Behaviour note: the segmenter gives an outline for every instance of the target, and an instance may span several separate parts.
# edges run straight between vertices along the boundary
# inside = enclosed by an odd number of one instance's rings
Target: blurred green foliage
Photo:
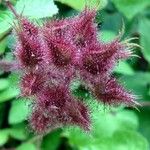
[[[77,127],[67,127],[63,129],[58,129],[44,136],[35,135],[29,132],[27,123],[28,115],[30,112],[30,100],[23,99],[19,98],[18,78],[19,74],[17,73],[5,73],[0,70],[0,149],[5,150],[9,149],[20,150],[36,150],[40,149],[45,150],[122,150],[149,150],[150,140],[150,62],[150,0],[92,0],[92,2],[86,3],[92,7],[99,4],[99,9],[96,20],[99,25],[99,37],[105,42],[111,41],[118,33],[121,29],[124,21],[125,31],[123,38],[123,40],[127,38],[138,37],[138,39],[133,41],[143,47],[142,49],[138,48],[135,49],[135,54],[141,58],[134,57],[127,61],[119,62],[114,70],[114,74],[126,88],[130,90],[134,93],[139,96],[138,102],[142,105],[138,109],[139,111],[133,108],[126,108],[122,106],[116,108],[103,106],[104,105],[97,106],[96,101],[94,102],[87,92],[80,87],[80,83],[77,81],[71,86],[77,96],[84,97],[89,102],[92,112],[92,127],[91,131],[86,133]],[[70,16],[82,10],[85,4],[85,0],[12,0],[18,13],[22,13],[28,17],[39,22],[42,20],[50,20],[52,16],[63,17]],[[0,39],[13,27],[14,18],[11,12],[6,7],[3,0],[0,3]],[[0,57],[12,61],[11,55],[15,40],[12,34],[3,39],[0,43]]]

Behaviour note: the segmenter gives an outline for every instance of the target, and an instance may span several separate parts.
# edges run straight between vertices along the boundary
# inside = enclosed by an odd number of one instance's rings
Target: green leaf
[[[10,133],[9,131],[11,137],[12,137],[18,140],[23,140],[27,139],[28,135],[28,133],[26,129],[26,125],[22,123],[20,124],[15,125],[10,129]]]
[[[137,130],[139,125],[139,121],[138,117],[135,113],[135,112],[127,110],[122,110],[124,111],[120,111],[119,113],[116,113],[116,119],[118,123],[118,130],[121,130],[119,129],[124,130]]]
[[[147,140],[141,135],[138,132],[134,131],[123,130],[119,130],[115,132],[112,137],[108,138],[100,139],[100,138],[95,141],[91,144],[89,142],[89,144],[79,148],[81,150],[100,150],[98,149],[107,150],[149,150],[149,146]]]
[[[0,103],[3,102],[10,100],[13,98],[17,97],[20,93],[19,86],[18,88],[18,83],[20,75],[16,73],[12,73],[8,78],[8,82],[10,83],[9,88],[8,88],[5,90],[1,92],[0,93]]]
[[[6,44],[7,46],[6,42],[7,44],[6,39],[3,39],[0,43],[0,55],[4,53],[5,52]]]
[[[107,4],[107,0],[93,0],[89,2],[87,2],[84,0],[72,0],[74,1],[68,0],[55,0],[58,1],[71,7],[79,11],[83,10],[84,9],[86,4],[91,7],[95,7],[95,6],[99,8],[100,9],[104,8]]]
[[[143,107],[145,108],[141,107],[140,109],[140,113],[139,111],[138,115],[140,123],[139,130],[142,134],[143,135],[148,139],[148,140],[150,144],[150,118],[149,120],[150,112],[150,107]]]
[[[112,31],[106,30],[102,30],[99,35],[99,38],[102,39],[103,42],[109,42],[113,40],[116,36],[116,33]]]
[[[9,138],[10,137],[14,138],[18,140],[23,140],[27,139],[28,135],[26,129],[25,130],[25,125],[23,124],[18,124],[14,126],[11,128],[7,128],[6,130],[6,128],[2,130],[0,130],[0,146],[4,145],[6,142],[7,144],[7,142]]]
[[[126,18],[130,20],[139,13],[143,11],[146,7],[147,6],[150,4],[150,1],[148,0],[112,0],[112,1],[120,12],[122,12]]]
[[[111,138],[114,134],[116,132],[120,130],[125,131],[123,130],[134,131],[137,129],[138,125],[138,120],[136,114],[132,111],[123,110],[117,111],[111,111],[107,112],[95,110],[92,115],[92,130],[91,130],[89,135],[85,133],[85,132],[78,128],[69,128],[64,131],[63,135],[69,138],[69,141],[71,145],[76,145],[80,147],[85,147],[83,146],[95,143],[95,141],[100,140],[107,139]]]
[[[142,52],[144,56],[144,57],[150,64],[150,39],[149,35],[150,25],[150,20],[143,18],[145,19],[141,19],[139,26],[140,37],[140,41],[142,48],[143,46]]]
[[[56,5],[55,5],[53,0],[19,0],[18,2],[17,0],[16,9],[17,11],[20,15],[23,11],[23,15],[28,17],[38,19],[42,18],[51,17],[56,14],[58,13],[58,9]]]
[[[17,99],[16,101],[15,99],[12,103],[11,110],[10,108],[9,116],[8,120],[9,124],[15,124],[20,123],[25,120],[26,120],[28,116],[30,111],[30,106],[29,108],[30,101],[23,99]]]
[[[94,137],[92,138],[82,130],[77,127],[69,127],[65,129],[64,128],[63,136],[68,138],[70,145],[75,145],[79,147],[82,146],[89,145],[87,144],[94,142],[92,141],[96,139]]]
[[[60,136],[60,135],[62,131],[61,129],[58,129],[54,131],[45,136],[42,143],[42,150],[57,150],[59,146],[61,141]]]
[[[105,34],[105,30],[107,32],[112,32],[108,34],[112,34],[110,35],[114,36],[114,34],[118,35],[118,31],[121,30],[122,26],[122,15],[120,13],[116,12],[112,13],[107,14],[109,13],[104,13],[103,16],[100,20],[102,20],[102,22],[103,22],[101,26],[102,32],[104,31]]]
[[[11,13],[8,11],[0,11],[0,35],[2,35],[2,34],[10,29],[12,22],[13,21]]]
[[[93,116],[93,136],[98,138],[101,137],[111,137],[115,131],[119,130],[123,130],[125,129],[129,130],[133,130],[137,129],[138,125],[138,119],[136,115],[131,111],[122,110],[117,112],[113,111],[108,113],[105,113],[95,112]]]
[[[11,74],[8,78],[10,82],[12,85],[12,87],[16,86],[14,87],[19,88],[19,85],[18,85],[20,78],[21,75],[18,73],[11,73]],[[7,60],[10,61],[12,56],[11,57],[11,52],[10,55],[6,56],[8,57]]]
[[[114,71],[117,73],[128,75],[134,75],[134,71],[129,64],[125,61],[120,61],[117,66],[116,66]]]
[[[16,150],[37,150],[37,149],[34,144],[30,143],[25,143],[21,144],[18,148],[17,146]]]
[[[149,150],[149,146],[147,141],[143,136],[138,133],[139,132],[124,130],[126,131],[119,131],[115,132],[113,136],[110,140],[109,149],[107,150],[111,149],[112,150],[128,150],[126,149],[133,150]]]
[[[0,91],[2,91],[9,87],[9,81],[6,79],[0,79]]]
[[[20,92],[19,89],[18,89],[14,87],[15,88],[11,87],[7,89],[2,92],[0,92],[0,103],[3,102],[10,100],[13,98],[14,98],[19,95]]]
[[[6,142],[7,144],[7,142],[9,138],[9,130],[5,129],[4,130],[0,130],[0,146],[4,145]]]
[[[122,77],[121,78],[122,84],[124,84],[126,88],[132,91],[135,95],[139,95],[139,99],[145,100],[149,100],[150,98],[149,92],[150,78],[150,73],[138,72],[133,75],[134,76],[125,75]]]
[[[129,110],[123,110],[123,107],[116,108],[112,108],[107,111],[102,110],[102,106],[100,111],[98,108],[97,108],[92,111],[92,129],[90,133],[86,133],[80,129],[72,127],[65,130],[64,129],[63,135],[69,139],[69,143],[73,146],[80,150],[100,150],[98,149],[107,150],[127,150],[125,149],[134,150],[148,150],[148,144],[145,138],[142,136],[136,131],[138,127],[138,120],[137,116],[133,111]]]
[[[100,138],[92,144],[85,145],[84,147],[80,147],[79,150],[149,150],[149,146],[147,140],[141,135],[138,132],[125,130],[121,130],[116,132],[115,132],[111,138],[107,138],[103,139]]]

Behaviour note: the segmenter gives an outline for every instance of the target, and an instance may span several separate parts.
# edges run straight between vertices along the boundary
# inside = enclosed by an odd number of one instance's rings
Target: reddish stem
[[[6,4],[7,6],[12,12],[15,16],[17,19],[19,16],[14,8],[14,7],[10,1],[8,0],[6,0]]]

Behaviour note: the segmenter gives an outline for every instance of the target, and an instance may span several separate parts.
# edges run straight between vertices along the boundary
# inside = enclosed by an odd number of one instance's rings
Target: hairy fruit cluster
[[[5,62],[1,62],[1,68],[8,70],[19,69],[22,73],[20,84],[21,92],[21,96],[26,97],[33,97],[33,102],[32,113],[29,119],[30,124],[33,130],[38,133],[42,133],[52,129],[66,125],[76,125],[86,130],[90,130],[90,113],[87,104],[74,96],[70,88],[71,82],[76,79],[80,80],[85,86],[99,102],[103,102],[105,104],[117,104],[124,103],[128,105],[135,105],[134,97],[131,93],[126,91],[116,80],[111,74],[114,67],[120,59],[126,59],[132,55],[131,49],[133,45],[126,42],[121,42],[119,36],[113,41],[109,43],[104,43],[98,39],[97,35],[98,33],[97,25],[95,22],[96,10],[94,9],[85,8],[80,14],[74,17],[58,20],[52,20],[45,23],[41,26],[39,26],[33,23],[27,18],[17,15],[18,23],[15,27],[15,34],[17,38],[16,47],[14,53],[16,59],[14,64],[8,64]]]

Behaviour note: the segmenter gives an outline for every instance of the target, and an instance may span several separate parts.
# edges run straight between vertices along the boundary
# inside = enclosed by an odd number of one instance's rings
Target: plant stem
[[[8,8],[12,11],[16,18],[20,17],[19,16],[14,8],[12,4],[9,0],[6,0],[6,4]]]
[[[142,107],[150,107],[150,101],[144,101],[140,102],[141,106]]]

